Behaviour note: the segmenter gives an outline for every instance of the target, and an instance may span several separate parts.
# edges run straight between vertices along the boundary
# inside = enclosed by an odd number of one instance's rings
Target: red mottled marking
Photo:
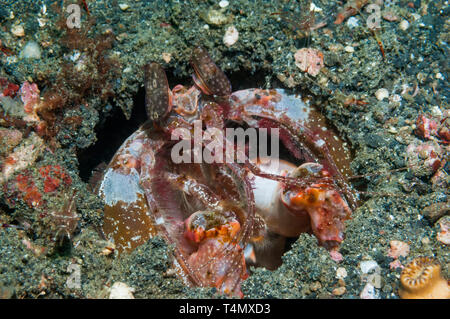
[[[46,192],[46,193],[55,191],[59,186],[60,184],[60,180],[53,178],[49,177],[45,179],[44,184],[44,192]]]
[[[32,113],[34,106],[34,104],[32,103],[28,103],[24,105],[24,111],[27,113]]]
[[[2,86],[7,86],[8,82],[9,81],[5,78],[0,78],[0,86],[4,87]]]
[[[191,60],[191,64],[194,69],[195,73],[194,81],[201,88],[204,93],[208,95],[212,95],[227,96],[231,94],[231,85],[228,79],[221,69],[215,64],[205,49],[198,46],[193,52]]]
[[[11,49],[1,46],[1,42],[0,45],[0,51],[4,53],[7,56],[13,55],[11,54],[13,53]]]
[[[427,118],[424,114],[420,114],[416,121],[416,128],[415,132],[417,135],[426,139],[430,139],[431,135],[436,135],[437,126],[438,126],[436,122],[431,119]]]
[[[26,175],[20,174],[16,177],[16,181],[15,185],[20,193],[16,196],[22,199],[31,207],[39,207],[42,203],[42,196],[32,179]]]
[[[450,131],[448,127],[441,127],[438,132],[439,137],[443,139],[443,143],[448,144],[450,141]]]
[[[66,185],[70,185],[72,181],[70,176],[58,165],[52,166],[54,165],[48,165],[40,168],[39,171],[40,175],[44,178],[44,192],[48,193],[54,191],[63,183]]]

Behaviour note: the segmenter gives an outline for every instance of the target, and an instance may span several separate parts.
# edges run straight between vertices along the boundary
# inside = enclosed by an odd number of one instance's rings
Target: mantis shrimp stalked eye
[[[210,95],[227,96],[231,94],[231,85],[228,79],[221,69],[217,67],[217,66],[214,62],[210,57],[207,51],[200,47],[194,49],[191,61],[191,65],[193,66],[195,73],[193,77],[194,81],[201,89],[205,94]]]
[[[166,75],[164,70],[158,63],[152,62],[144,66],[145,78],[145,102],[147,115],[150,120],[154,121],[158,121],[169,113],[171,109],[171,104],[170,91]]]

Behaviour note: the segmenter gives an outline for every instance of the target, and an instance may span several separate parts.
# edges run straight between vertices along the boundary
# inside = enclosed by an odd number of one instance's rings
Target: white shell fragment
[[[313,3],[311,1],[310,7],[310,11],[317,12],[322,12],[323,10],[319,7]]]
[[[23,26],[21,25],[14,25],[11,29],[11,33],[17,37],[23,37],[25,35],[25,31]]]
[[[124,3],[120,3],[119,6],[122,11],[124,11],[128,10],[130,6],[128,4]]]
[[[229,1],[223,0],[219,2],[219,6],[222,8],[224,8],[228,6],[229,5]]]
[[[361,271],[363,274],[367,274],[371,271],[379,267],[376,261],[372,260],[366,260],[368,261],[363,261],[360,263],[360,267]]]
[[[349,53],[353,53],[355,51],[353,46],[346,46],[344,49],[345,51]]]
[[[402,20],[399,25],[399,28],[404,31],[406,31],[409,27],[410,24],[409,23],[407,20]]]
[[[233,26],[229,26],[231,27],[228,27],[224,35],[223,39],[223,43],[228,47],[234,45],[237,41],[239,37],[239,33],[237,29]]]

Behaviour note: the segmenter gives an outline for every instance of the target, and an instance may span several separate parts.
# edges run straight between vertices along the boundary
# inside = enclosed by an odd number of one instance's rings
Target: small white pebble
[[[41,49],[38,43],[34,41],[29,41],[24,47],[20,53],[20,58],[31,59],[40,59],[41,57]]]
[[[38,23],[41,28],[42,28],[46,25],[47,21],[47,19],[43,18],[37,18]]]
[[[225,0],[223,0],[219,2],[219,6],[222,8],[224,8],[228,6],[229,4],[229,2]]]
[[[239,35],[239,33],[237,29],[233,26],[229,26],[226,31],[223,38],[223,42],[227,47],[231,46],[237,42]]]
[[[134,299],[133,293],[135,289],[130,287],[126,284],[122,282],[115,282],[111,288],[109,299]]]
[[[347,272],[345,268],[343,267],[339,267],[336,271],[336,278],[339,279],[343,279],[347,277]]]
[[[315,12],[319,12],[324,11],[319,7],[318,7],[313,3],[311,1],[310,7],[310,11]]]
[[[396,128],[391,126],[389,126],[388,131],[388,132],[392,134],[396,134],[398,132]]]
[[[388,90],[384,88],[379,88],[381,89],[378,89],[375,93],[376,98],[380,101],[382,101],[384,99],[389,97],[389,92]]]
[[[407,20],[402,20],[399,25],[399,28],[404,31],[406,31],[409,27],[410,24],[409,23]]]
[[[443,80],[444,79],[444,75],[443,77],[442,73],[438,72],[440,73],[438,73],[435,75],[436,79],[440,79]]]
[[[416,13],[412,13],[411,15],[414,19],[415,20],[419,20],[421,17],[422,16]]]
[[[355,51],[353,46],[346,46],[344,49],[345,51],[349,53],[353,53]]]
[[[400,102],[402,99],[402,97],[398,94],[393,94],[390,98],[390,102]]]
[[[357,27],[359,25],[359,21],[358,19],[354,17],[350,17],[347,21],[347,26],[349,26],[351,28]]]
[[[443,115],[443,114],[440,108],[438,108],[440,107],[436,105],[431,108],[431,114],[435,117],[442,117]]]

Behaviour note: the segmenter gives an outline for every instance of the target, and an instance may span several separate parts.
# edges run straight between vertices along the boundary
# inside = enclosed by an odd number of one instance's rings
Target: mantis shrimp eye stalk
[[[206,95],[210,95],[225,96],[231,95],[232,90],[231,85],[228,79],[221,69],[215,64],[205,49],[198,47],[194,49],[191,59],[191,64],[196,74],[192,76],[195,83]]]
[[[144,66],[145,78],[145,107],[148,118],[154,122],[158,122],[165,118],[171,110],[171,102],[170,91],[166,75],[164,70],[156,61],[148,64]]]
[[[344,239],[344,221],[350,218],[351,211],[348,205],[339,192],[333,187],[324,183],[320,183],[320,177],[326,178],[330,174],[325,170],[321,164],[313,163],[305,163],[288,175],[296,177],[301,176],[305,178],[309,177],[313,177],[317,178],[318,183],[315,183],[305,189],[301,189],[296,187],[285,187],[282,192],[281,199],[283,203],[292,214],[300,214],[306,211],[311,220],[311,228],[321,244],[327,247],[334,247]]]

